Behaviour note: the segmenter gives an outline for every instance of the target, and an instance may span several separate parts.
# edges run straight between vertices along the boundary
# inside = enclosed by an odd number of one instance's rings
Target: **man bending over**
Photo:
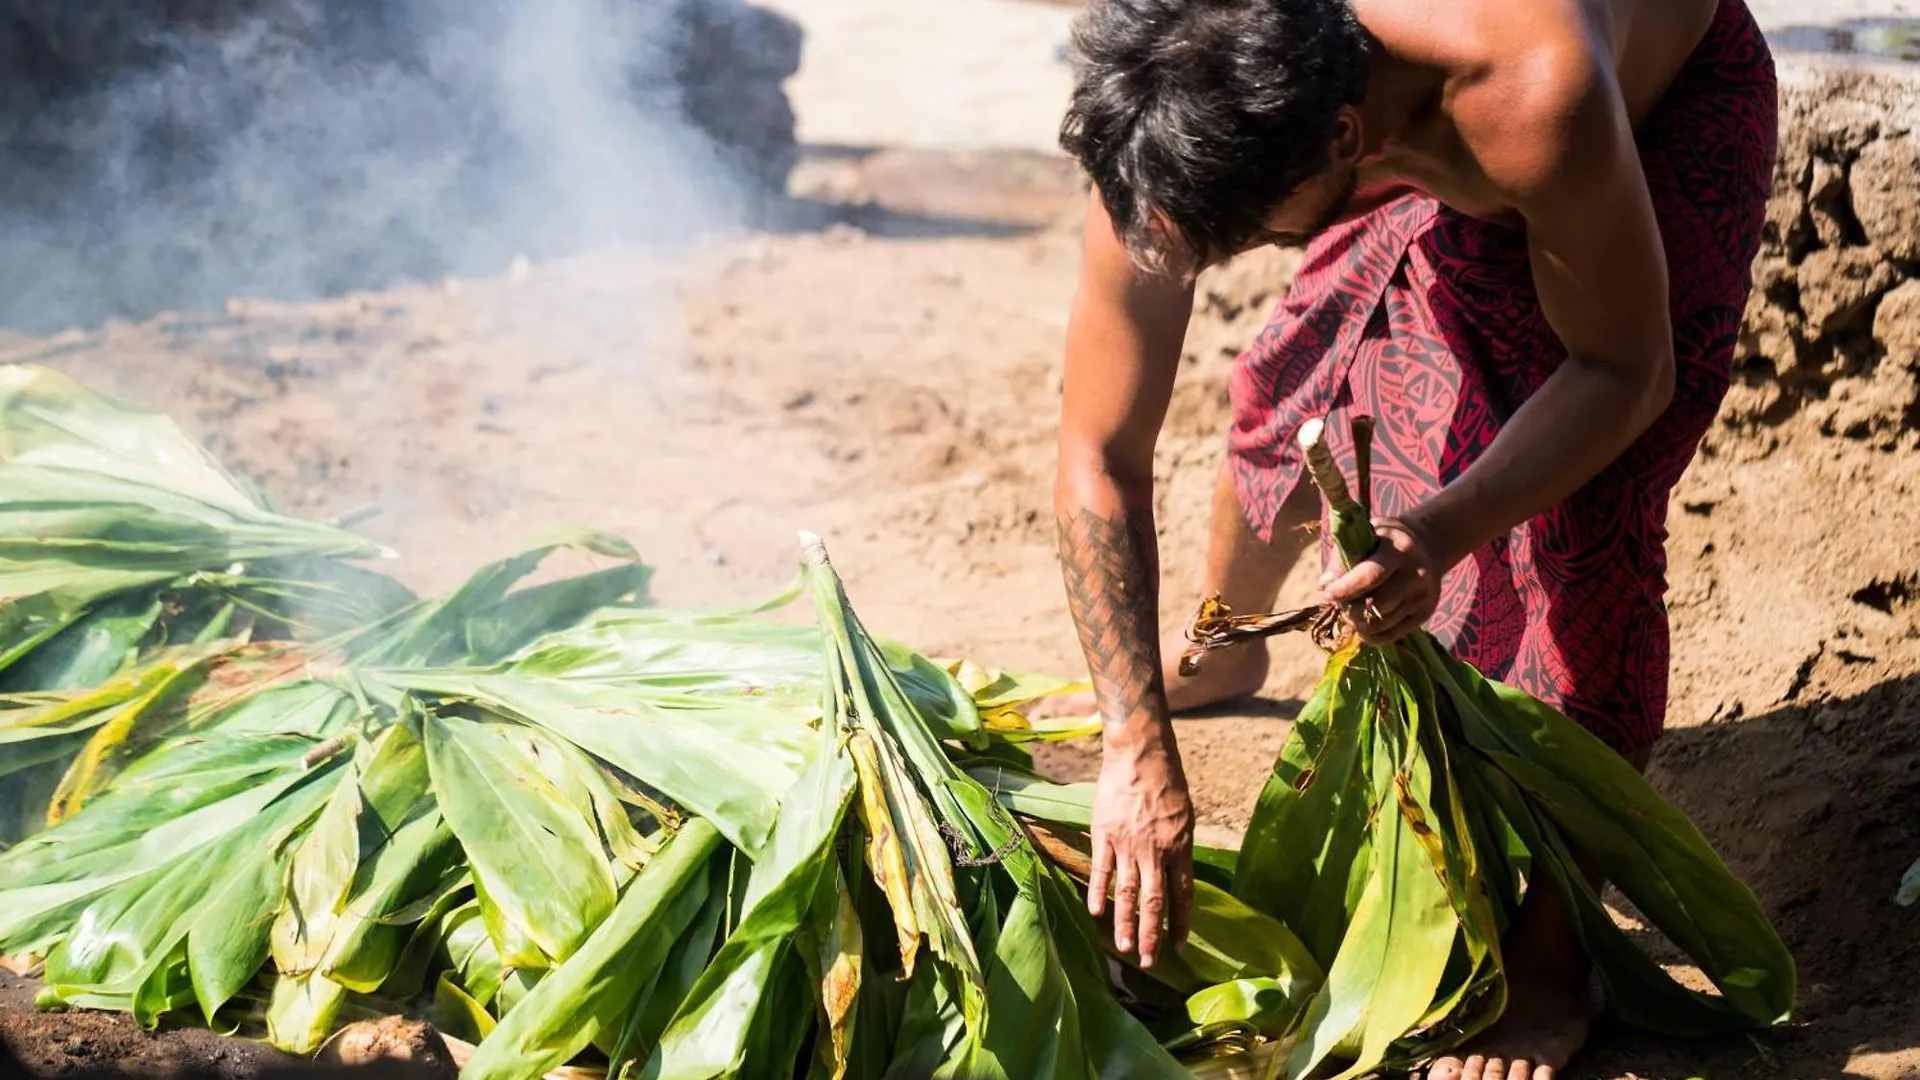
[[[1196,680],[1176,674],[1177,646],[1160,647],[1151,466],[1201,268],[1260,244],[1306,244],[1290,293],[1233,374],[1228,460],[1217,485],[1204,590],[1243,612],[1268,611],[1317,511],[1294,435],[1304,419],[1327,416],[1336,454],[1350,471],[1349,416],[1375,417],[1373,495],[1381,543],[1371,558],[1324,585],[1369,641],[1388,642],[1424,626],[1479,670],[1557,706],[1642,768],[1664,721],[1668,657],[1663,538],[1668,499],[1723,398],[1770,185],[1776,133],[1776,81],[1767,47],[1741,0],[1093,0],[1076,33],[1077,82],[1061,140],[1092,178],[1082,269],[1068,335],[1056,507],[1068,594],[1106,724],[1093,828],[1096,908],[1112,889],[1117,945],[1149,957],[1183,936],[1191,886],[1192,809],[1169,714],[1258,690],[1267,671],[1263,645],[1215,655]],[[1435,1080],[1550,1080],[1586,1039],[1588,966],[1560,904],[1536,886],[1506,945],[1512,991],[1506,1016],[1467,1052],[1432,1064]]]

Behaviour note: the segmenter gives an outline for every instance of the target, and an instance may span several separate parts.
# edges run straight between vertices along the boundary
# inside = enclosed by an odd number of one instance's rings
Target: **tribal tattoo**
[[[1105,726],[1126,725],[1145,711],[1163,709],[1163,681],[1157,654],[1158,555],[1149,512],[1123,510],[1112,520],[1083,509],[1059,518],[1059,545],[1070,609],[1085,653]]]

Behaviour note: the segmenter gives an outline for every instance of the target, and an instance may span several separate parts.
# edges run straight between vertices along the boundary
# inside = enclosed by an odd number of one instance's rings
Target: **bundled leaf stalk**
[[[1327,974],[1301,1009],[1268,1014],[1261,1031],[1287,1044],[1284,1075],[1356,1077],[1415,1064],[1465,1043],[1500,1017],[1509,992],[1501,938],[1523,903],[1541,889],[1567,906],[1619,1019],[1657,1032],[1690,1035],[1777,1024],[1787,1019],[1794,998],[1795,964],[1751,892],[1734,877],[1686,817],[1662,799],[1627,761],[1554,709],[1455,660],[1425,631],[1381,647],[1338,634],[1326,610],[1239,619],[1216,603],[1202,610],[1190,663],[1207,649],[1277,631],[1316,628],[1333,650],[1319,688],[1300,716],[1259,799],[1235,867],[1233,894],[1291,929]],[[1366,507],[1368,428],[1356,424],[1359,499],[1350,494],[1315,421],[1301,432],[1310,474],[1324,497],[1334,547],[1347,567],[1370,555],[1376,542]],[[1712,980],[1717,996],[1684,988],[1615,924],[1576,857],[1585,859]]]

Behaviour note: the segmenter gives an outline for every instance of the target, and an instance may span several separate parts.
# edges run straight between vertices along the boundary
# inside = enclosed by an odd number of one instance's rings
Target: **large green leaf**
[[[231,832],[104,889],[73,922],[73,929],[49,953],[47,964],[48,993],[76,1004],[117,999],[117,1007],[129,1009],[150,1026],[162,1011],[193,1001],[198,992],[209,1020],[215,1009],[256,974],[265,958],[268,923],[275,902],[281,866],[275,856],[285,836],[309,819],[327,797],[337,774],[295,788],[250,817],[236,822]],[[217,924],[220,937],[210,942],[205,933]]]
[[[232,514],[250,516],[263,512],[247,497],[243,488],[166,418],[91,391],[69,377],[46,368],[23,365],[0,365],[0,460],[16,466],[32,466],[103,474],[185,495]]]
[[[462,1071],[462,1080],[531,1080],[564,1063],[605,1032],[616,1029],[633,999],[664,964],[678,937],[693,923],[707,900],[708,864],[721,845],[719,834],[704,821],[689,821],[640,873],[610,913],[571,957],[554,969],[500,1020]]]
[[[268,614],[274,583],[245,571],[254,562],[375,556],[378,547],[341,530],[276,514],[163,417],[91,392],[65,376],[41,367],[0,366],[0,557],[0,672],[0,691],[86,686],[115,672],[149,646],[216,637],[231,630],[237,607]],[[220,576],[218,587],[201,574]]]
[[[442,814],[468,856],[496,944],[515,966],[537,966],[564,961],[613,908],[616,897],[615,880],[592,824],[513,747],[496,725],[456,717],[428,715],[425,720],[425,743],[433,787]],[[510,956],[509,933],[526,935],[539,949],[539,956]]]
[[[610,1075],[618,1080],[636,1071],[650,1058],[667,1028],[686,1003],[718,947],[722,920],[732,899],[725,893],[731,860],[718,857],[712,861],[708,899],[685,932],[674,942],[671,952],[654,977],[631,1002],[620,1029],[606,1048]]]
[[[645,588],[645,570],[629,569],[594,579],[583,585],[561,582],[528,591],[528,599],[509,599],[513,586],[532,573],[555,551],[566,547],[631,562],[638,557],[629,544],[611,534],[589,529],[562,529],[532,549],[482,567],[445,600],[424,601],[400,611],[356,635],[348,648],[362,664],[378,666],[431,666],[491,662],[535,633],[566,627],[572,618],[583,617],[594,606]],[[503,619],[502,610],[510,604],[517,617],[535,621],[529,624]]]
[[[1105,961],[1091,921],[1086,917],[1084,901],[1059,871],[1036,860],[1032,884],[1047,915],[1067,984],[1074,989],[1081,1039],[1080,1048],[1090,1066],[1086,1076],[1134,1080],[1183,1080],[1190,1075],[1119,1002],[1108,988]]]
[[[0,878],[13,884],[0,892],[0,951],[37,952],[59,938],[95,896],[241,828],[286,793],[311,781],[338,781],[331,771],[312,775],[298,767],[307,739],[240,740],[235,744],[188,742],[167,747],[157,754],[177,766],[205,765],[205,769],[157,767],[140,777],[157,785],[149,788],[116,787],[78,817],[31,838],[0,855]]]
[[[314,1054],[337,1027],[339,1014],[348,997],[345,988],[315,971],[304,975],[284,975],[274,982],[266,1015],[267,1041],[283,1051],[302,1056]]]
[[[1750,889],[1737,879],[1687,817],[1658,795],[1644,777],[1590,733],[1534,698],[1486,680],[1471,668],[1443,655],[1428,641],[1431,668],[1460,714],[1468,740],[1520,789],[1573,848],[1577,848],[1711,979],[1724,997],[1718,1003],[1691,993],[1692,1007],[1674,1008],[1671,993],[1661,992],[1662,1005],[1640,1008],[1616,994],[1615,1005],[1645,1026],[1681,1035],[1785,1022],[1795,997],[1795,962]]]
[[[466,880],[467,870],[457,844],[428,792],[429,770],[423,745],[413,720],[387,728],[380,736],[361,779],[362,812],[358,824],[356,869],[353,883],[334,922],[319,965],[322,974],[356,993],[371,993],[388,981],[409,939],[408,924],[425,916]]]
[[[1298,719],[1257,802],[1242,845],[1234,878],[1234,894],[1252,907],[1274,917],[1297,934],[1321,965],[1330,967],[1372,867],[1366,833],[1376,803],[1369,775],[1367,749],[1372,738],[1377,687],[1371,670],[1353,664],[1357,654],[1350,651],[1333,656],[1318,690]]]
[[[321,814],[292,852],[286,897],[271,932],[271,952],[276,966],[283,975],[304,976],[316,971],[332,938],[358,867],[362,798],[357,767],[350,762]]]
[[[711,821],[736,846],[755,852],[765,842],[778,806],[777,796],[793,783],[793,770],[751,740],[738,738],[713,721],[728,712],[728,706],[694,702],[686,709],[669,709],[619,689],[552,678],[538,679],[503,673],[428,672],[382,672],[379,677],[413,691],[465,698],[544,729],[633,776]],[[784,715],[775,718],[782,727],[805,732],[797,718]],[[758,707],[744,703],[739,710],[753,712]]]
[[[0,691],[19,689],[78,689],[96,686],[126,666],[160,620],[163,608],[158,590],[142,589],[121,594],[102,601],[20,660],[0,671]]]
[[[868,865],[892,908],[905,971],[913,973],[922,934],[938,960],[954,972],[962,1012],[973,1040],[983,1031],[986,981],[960,902],[948,837],[956,837],[988,856],[996,847],[990,840],[1005,832],[1008,824],[993,797],[954,766],[919,717],[886,661],[858,620],[818,540],[808,541],[808,575],[828,659],[826,690],[832,708],[823,709],[853,730],[849,747],[860,776],[859,813],[868,838]]]
[[[238,852],[239,857],[221,866],[226,877],[217,882],[196,913],[186,939],[186,954],[194,992],[206,1024],[214,1025],[216,1013],[253,979],[270,957],[270,929],[285,894],[286,865],[271,845],[265,850],[252,846]]]

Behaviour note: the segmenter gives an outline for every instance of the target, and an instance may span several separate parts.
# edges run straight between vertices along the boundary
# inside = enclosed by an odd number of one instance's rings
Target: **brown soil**
[[[679,262],[620,252],[530,268],[498,279],[416,287],[301,306],[257,304],[0,345],[0,359],[48,363],[167,411],[302,514],[335,514],[376,503],[384,512],[359,527],[402,551],[401,575],[430,590],[562,521],[597,525],[628,534],[660,569],[657,591],[666,602],[742,599],[772,592],[791,575],[800,527],[824,534],[867,622],[928,650],[1068,672],[1078,661],[1053,558],[1050,492],[1060,343],[1077,260],[1075,182],[1057,165],[975,158],[938,199],[938,158],[884,154],[807,163],[799,175],[818,195],[869,201],[865,225],[751,237]],[[1678,496],[1672,524],[1674,656],[1672,728],[1652,772],[1658,786],[1690,813],[1775,915],[1801,963],[1805,1008],[1795,1027],[1758,1038],[1683,1045],[1605,1030],[1573,1077],[1903,1078],[1920,1076],[1920,1018],[1910,985],[1920,966],[1920,917],[1890,903],[1902,870],[1920,854],[1920,634],[1913,615],[1920,592],[1920,460],[1899,439],[1845,437],[1807,410],[1742,417],[1714,434]],[[1226,364],[1267,306],[1215,281],[1210,317],[1197,328],[1158,460],[1168,619],[1185,619],[1196,597],[1207,497],[1224,440]],[[1239,827],[1320,659],[1303,642],[1283,645],[1259,703],[1179,725],[1207,834],[1225,838]],[[238,1078],[262,1067],[258,1048],[185,1030],[146,1036],[120,1017],[34,1015],[16,983],[1,982],[0,1034],[39,1076],[59,1076],[69,1048],[151,1069],[192,1061]],[[1046,757],[1057,774],[1088,776],[1094,749],[1066,746]],[[1284,285],[1284,259],[1227,271]],[[1302,566],[1282,600],[1305,597],[1315,573]]]
[[[168,1029],[157,1035],[145,1033],[129,1015],[94,1013],[39,1013],[32,1008],[36,984],[0,969],[0,1079],[15,1080],[14,1068],[34,1077],[76,1077],[111,1068],[130,1077],[168,1077],[187,1069],[204,1069],[212,1076],[249,1080],[291,1063],[291,1059],[260,1043],[226,1038],[202,1029]]]

